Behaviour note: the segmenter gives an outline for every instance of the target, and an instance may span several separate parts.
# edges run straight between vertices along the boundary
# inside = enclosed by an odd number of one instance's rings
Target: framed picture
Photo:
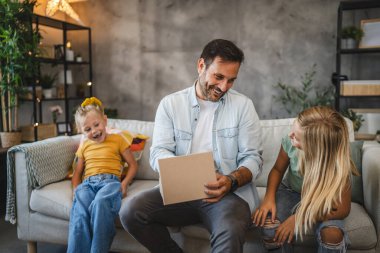
[[[359,47],[360,48],[380,48],[380,19],[368,19],[364,20],[361,20],[361,27],[364,32],[364,35],[360,42]]]
[[[58,45],[54,45],[54,51],[55,59],[62,60],[64,57],[64,49],[63,45],[59,44]]]
[[[65,122],[57,122],[57,128],[58,134],[64,134],[68,133],[66,131],[66,126]],[[71,125],[68,123],[67,122],[68,131],[71,132]]]
[[[39,44],[40,53],[41,57],[52,59],[56,58],[55,57],[55,49],[53,45],[47,45],[41,44],[40,46]]]

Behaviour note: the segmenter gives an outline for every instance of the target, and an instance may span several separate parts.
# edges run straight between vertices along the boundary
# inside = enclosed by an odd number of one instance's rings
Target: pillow
[[[132,144],[131,142],[130,149],[132,152],[136,161],[138,161],[141,159],[145,146],[146,142],[149,138],[149,137],[142,134],[136,134],[138,135],[133,135]],[[124,167],[121,176],[121,180],[123,180],[126,175],[128,171],[128,164],[126,163],[124,163]]]
[[[148,136],[141,134],[132,134],[128,131],[115,129],[107,129],[108,134],[109,133],[115,133],[119,134],[130,144],[130,148],[133,154],[136,161],[138,161],[141,159],[145,146],[146,142],[149,138]],[[78,158],[79,157],[75,156],[71,168],[68,173],[66,177],[66,179],[71,179],[73,175],[74,170],[76,167],[77,162]],[[123,162],[122,167],[123,165],[123,170],[121,176],[121,180],[126,176],[128,169],[128,164]],[[82,137],[81,142],[84,140]],[[132,136],[132,141],[131,139]]]
[[[351,195],[352,202],[357,202],[355,203],[363,204],[363,191],[362,170],[362,151],[363,141],[353,141],[355,142],[350,142],[351,154],[351,158],[360,174],[361,175],[357,176],[352,175],[352,181],[351,179],[352,187],[352,197]]]

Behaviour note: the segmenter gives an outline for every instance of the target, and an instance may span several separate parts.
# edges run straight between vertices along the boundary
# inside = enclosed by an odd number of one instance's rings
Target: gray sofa
[[[79,136],[63,136],[23,145],[13,150],[11,154],[14,159],[8,159],[13,163],[8,170],[12,179],[12,168],[15,168],[15,189],[18,239],[28,241],[28,253],[37,252],[37,242],[45,242],[61,244],[67,244],[67,239],[69,214],[72,203],[72,189],[70,181],[62,179],[69,168],[79,141]],[[379,241],[380,217],[380,145],[375,142],[365,142],[362,151],[363,204],[352,203],[351,213],[346,220],[346,227],[351,243],[348,252],[380,252]],[[277,120],[261,120],[264,156],[264,165],[263,172],[258,180],[259,194],[262,199],[265,191],[267,176],[278,154],[281,138],[289,132],[293,119],[281,119]],[[209,233],[199,225],[177,228],[170,228],[172,236],[183,248],[185,252],[209,252]],[[145,189],[153,187],[158,184],[158,175],[149,167],[149,148],[152,140],[149,140],[139,164],[139,170],[135,179],[129,190],[128,198]],[[112,251],[121,252],[148,252],[122,228],[117,220],[117,232],[112,245]],[[109,120],[109,124],[113,127],[152,136],[154,123],[134,120]],[[253,227],[247,234],[244,252],[264,252],[260,241],[259,230]],[[303,242],[296,241],[295,252],[313,252],[316,248],[316,243],[313,235],[307,235]],[[349,136],[353,139],[352,127]],[[49,168],[44,170],[39,167]]]

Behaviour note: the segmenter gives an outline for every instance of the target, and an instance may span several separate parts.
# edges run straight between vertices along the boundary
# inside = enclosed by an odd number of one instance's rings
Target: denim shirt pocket
[[[174,129],[175,138],[176,146],[176,155],[186,155],[188,150],[189,150],[189,146],[191,142],[192,138],[192,134],[188,132],[177,129]]]
[[[233,128],[229,128],[223,129],[217,131],[218,141],[218,147],[223,158],[226,159],[232,160],[237,158],[238,148],[238,132],[239,132],[237,127]]]

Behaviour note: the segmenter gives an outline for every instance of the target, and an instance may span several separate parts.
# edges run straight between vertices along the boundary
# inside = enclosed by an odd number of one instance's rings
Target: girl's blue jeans
[[[346,252],[347,247],[349,243],[348,235],[344,231],[344,224],[343,220],[327,220],[329,221],[320,222],[316,224],[315,229],[316,237],[318,245],[318,253],[325,253]],[[294,213],[296,205],[300,202],[301,198],[300,193],[294,191],[290,188],[285,185],[286,184],[281,183],[276,193],[276,208],[277,212],[276,217],[281,223]],[[268,226],[264,226],[262,230],[262,237],[264,242],[264,246],[272,253],[276,252],[293,252],[293,248],[291,244],[286,243],[280,248],[275,242],[269,242],[271,238],[273,238],[276,230],[278,226],[270,225]],[[344,233],[344,237],[342,242],[336,245],[332,245],[326,244],[321,240],[321,230],[326,227],[335,227],[340,229]]]
[[[91,176],[83,181],[76,189],[70,216],[68,243],[67,253],[104,253],[108,252],[115,234],[115,228],[114,223],[119,211],[121,204],[122,194],[120,190],[120,181],[117,176],[109,174],[98,174],[100,175]]]

